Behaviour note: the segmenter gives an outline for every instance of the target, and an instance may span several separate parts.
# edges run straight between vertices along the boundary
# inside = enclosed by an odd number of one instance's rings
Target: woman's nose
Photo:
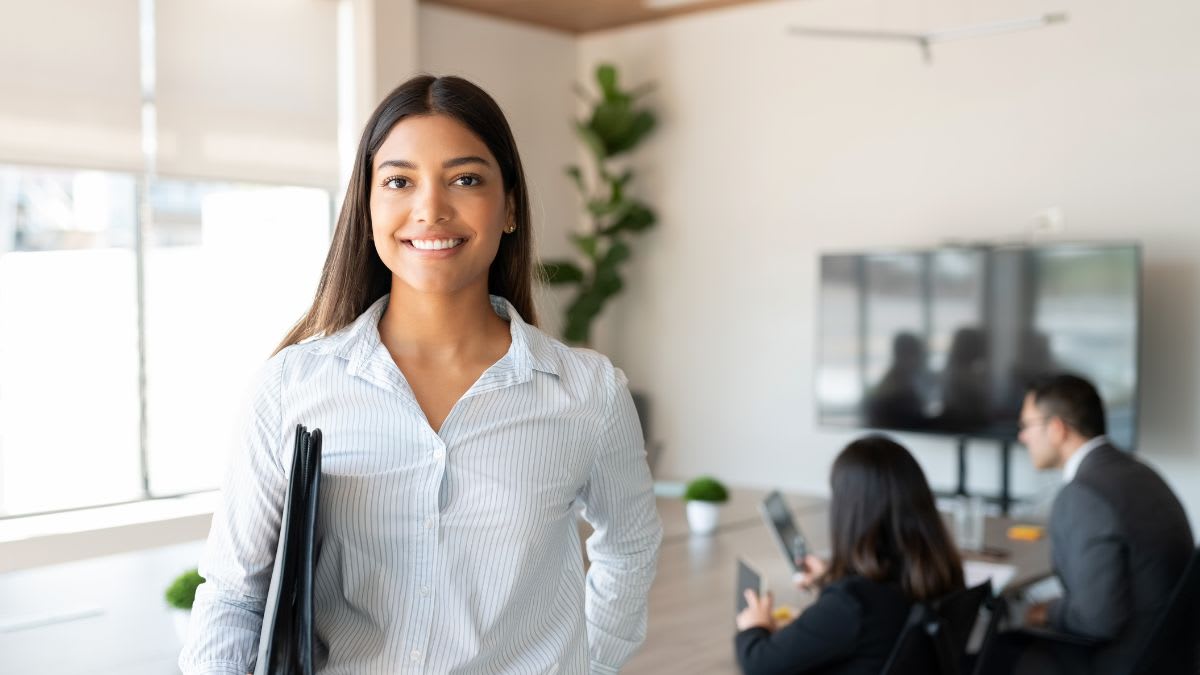
[[[450,208],[445,190],[434,182],[418,189],[413,209],[413,215],[416,222],[433,223],[448,220]]]

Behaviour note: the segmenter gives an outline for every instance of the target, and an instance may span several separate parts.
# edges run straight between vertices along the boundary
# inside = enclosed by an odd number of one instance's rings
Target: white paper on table
[[[1016,569],[1014,565],[973,560],[965,560],[963,566],[964,570],[965,584],[969,588],[991,579],[993,592],[999,594],[1012,579],[1016,573]]]

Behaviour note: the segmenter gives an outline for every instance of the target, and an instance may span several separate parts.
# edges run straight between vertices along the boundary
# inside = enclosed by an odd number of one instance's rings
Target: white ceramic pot
[[[186,640],[187,631],[190,619],[191,611],[182,609],[172,608],[171,613],[176,633],[181,643]]]
[[[718,526],[720,503],[689,500],[686,505],[686,513],[689,527],[694,534],[708,535],[715,531]]]

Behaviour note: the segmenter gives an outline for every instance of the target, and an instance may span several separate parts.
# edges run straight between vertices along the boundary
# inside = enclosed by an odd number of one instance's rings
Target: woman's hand
[[[793,580],[797,588],[804,590],[811,590],[816,587],[827,572],[829,566],[827,562],[816,556],[812,555],[806,555],[802,562],[802,570],[793,576]]]
[[[1025,624],[1032,627],[1045,627],[1048,623],[1048,611],[1049,603],[1044,602],[1032,604],[1026,609]]]
[[[775,631],[775,622],[772,616],[773,597],[769,592],[760,598],[752,589],[746,589],[745,596],[748,606],[736,616],[736,625],[739,631],[755,627],[761,627],[771,631]]]

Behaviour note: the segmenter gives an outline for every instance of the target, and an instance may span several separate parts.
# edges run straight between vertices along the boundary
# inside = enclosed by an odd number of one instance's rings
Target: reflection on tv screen
[[[1135,449],[1137,426],[1140,247],[1097,244],[991,248],[947,248],[901,253],[834,254],[822,256],[816,393],[820,423],[827,426],[914,431],[962,436],[1015,440],[1020,407],[1027,385],[1043,375],[1069,371],[1093,380],[1105,401],[1111,439],[1124,449]]]

